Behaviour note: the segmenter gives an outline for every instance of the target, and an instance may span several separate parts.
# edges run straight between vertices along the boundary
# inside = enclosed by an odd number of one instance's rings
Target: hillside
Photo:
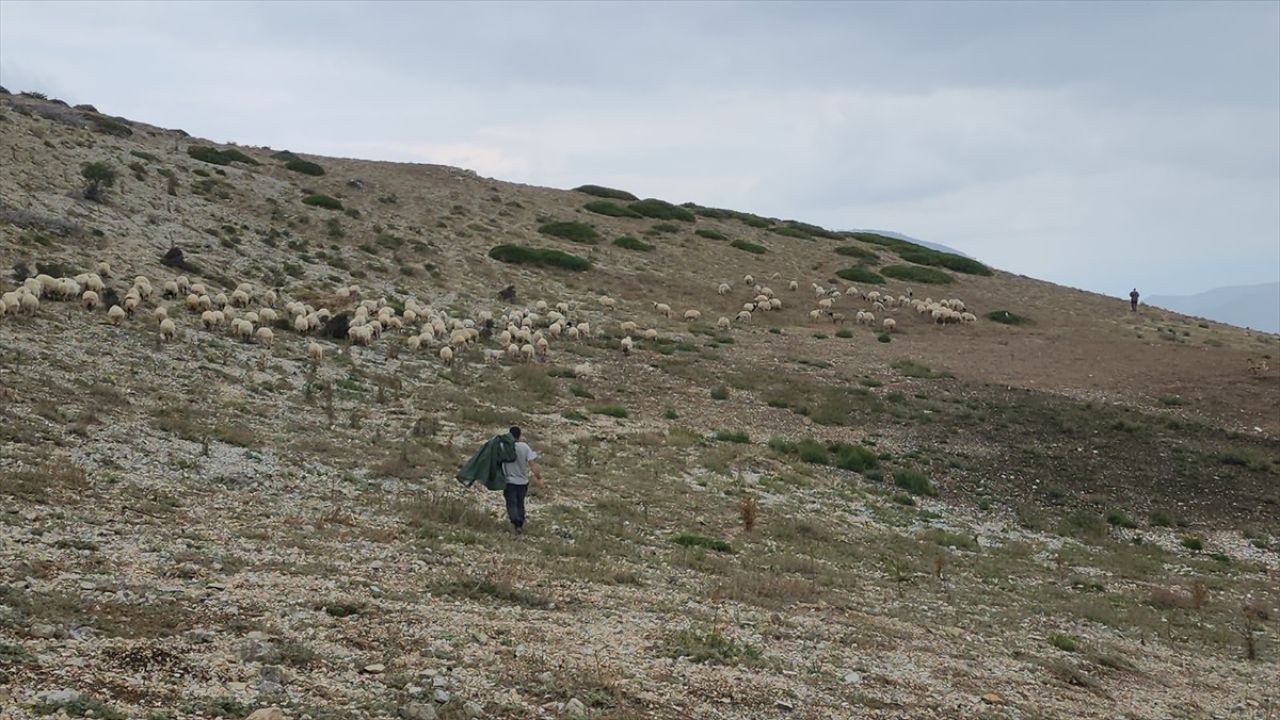
[[[1233,325],[1273,333],[1280,332],[1280,282],[1217,288],[1193,295],[1177,296],[1167,296],[1153,295],[1147,300],[1149,304],[1193,316],[1198,316]]]
[[[74,277],[111,264],[97,308],[44,296],[35,309],[0,316],[0,717],[237,718],[273,705],[290,718],[1161,718],[1273,717],[1280,631],[1280,340],[1260,334],[1016,276],[876,234],[836,233],[799,222],[506,183],[454,168],[308,156],[214,142],[33,97],[1,95],[0,116],[0,292],[14,292],[29,276]],[[459,487],[451,475],[476,446],[513,422],[541,454],[546,484],[531,491],[527,533],[511,535],[497,493]],[[227,310],[273,330],[270,343],[234,338],[164,291],[181,276],[237,303]],[[531,311],[549,343],[545,358],[495,357],[504,316]],[[343,330],[366,300],[391,317],[371,345],[350,345]],[[479,339],[442,361],[447,335],[429,338],[431,320],[472,320]],[[557,250],[582,259],[544,267],[496,260],[527,257],[500,244]],[[129,317],[113,324],[106,310],[140,283],[154,288]],[[96,202],[84,199],[86,162],[118,173]],[[941,299],[959,299],[972,321],[935,323]],[[331,317],[304,334],[292,322],[301,304]],[[762,293],[782,307],[737,318]],[[177,336],[163,341],[155,311],[164,307]],[[536,303],[567,305],[558,324]],[[870,291],[908,301],[875,308]]]

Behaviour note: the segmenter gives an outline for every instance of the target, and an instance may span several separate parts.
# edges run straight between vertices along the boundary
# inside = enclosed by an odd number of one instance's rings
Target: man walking
[[[1131,303],[1131,311],[1136,312],[1138,304],[1139,298],[1139,292],[1134,288],[1129,295]]]
[[[521,427],[514,426],[509,429],[509,433],[515,440],[515,451],[516,457],[514,461],[503,463],[503,469],[506,480],[504,491],[507,513],[515,533],[522,533],[525,520],[525,500],[529,485],[530,473],[540,486],[542,482],[539,469],[535,461],[538,455],[529,445],[521,440]]]

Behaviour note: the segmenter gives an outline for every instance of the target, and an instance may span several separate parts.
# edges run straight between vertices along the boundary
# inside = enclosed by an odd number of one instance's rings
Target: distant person
[[[1134,288],[1129,294],[1131,305],[1131,311],[1136,312],[1138,306],[1139,298],[1139,292]]]
[[[538,454],[526,443],[521,440],[521,428],[514,426],[509,429],[509,433],[515,440],[515,461],[502,463],[506,479],[504,495],[508,517],[516,534],[522,533],[526,517],[525,500],[529,485],[530,473],[540,486],[542,479],[536,461]]]

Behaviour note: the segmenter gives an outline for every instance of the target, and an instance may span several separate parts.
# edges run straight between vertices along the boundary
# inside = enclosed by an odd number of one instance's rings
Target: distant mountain
[[[1182,296],[1153,296],[1143,299],[1147,304],[1190,315],[1197,316],[1233,325],[1274,333],[1280,332],[1280,281],[1255,285],[1224,287],[1214,289],[1197,294]]]
[[[887,237],[905,241],[943,252],[951,253],[972,259],[977,259],[963,252],[942,244],[921,240],[898,232],[873,229],[859,229],[855,232],[870,232]]]

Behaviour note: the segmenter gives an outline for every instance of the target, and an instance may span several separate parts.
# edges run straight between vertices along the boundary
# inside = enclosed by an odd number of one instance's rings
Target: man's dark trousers
[[[513,526],[518,529],[523,527],[525,520],[525,499],[528,489],[528,484],[517,484],[507,483],[504,489],[504,495],[508,517]]]

